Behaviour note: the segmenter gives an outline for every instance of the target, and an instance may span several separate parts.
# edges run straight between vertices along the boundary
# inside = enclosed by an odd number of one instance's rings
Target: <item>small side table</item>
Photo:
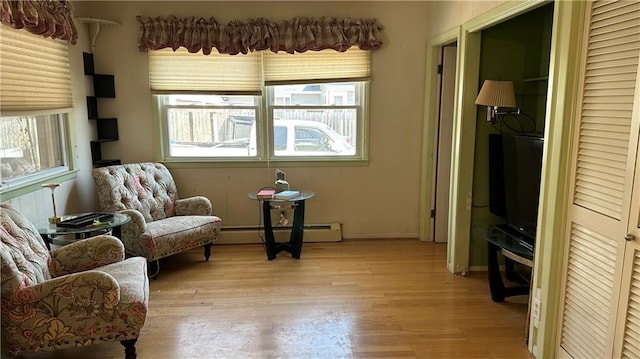
[[[277,254],[282,251],[286,251],[291,253],[292,257],[298,259],[300,258],[302,248],[304,227],[305,201],[314,197],[316,193],[309,191],[300,191],[299,195],[285,200],[275,199],[258,199],[255,191],[246,195],[252,200],[256,200],[261,202],[262,207],[265,235],[265,248],[268,260],[272,260],[276,258]],[[278,203],[291,202],[294,209],[294,216],[289,242],[280,243],[276,242],[273,231],[273,227],[271,221],[271,210],[276,202]]]
[[[56,224],[51,224],[47,222],[38,223],[38,231],[42,238],[43,238],[48,249],[51,249],[51,244],[56,236],[68,235],[73,234],[77,240],[85,239],[99,232],[103,233],[106,231],[113,231],[113,233],[116,237],[120,237],[120,226],[121,226],[129,222],[131,218],[128,214],[120,213],[114,213],[112,218],[107,223],[97,226],[92,225],[88,226],[73,228],[61,227],[57,227]],[[72,219],[81,215],[68,215],[66,216],[62,216],[62,220]]]
[[[488,243],[488,267],[489,283],[492,300],[495,302],[503,302],[506,297],[518,295],[525,295],[530,293],[530,280],[525,284],[508,287],[504,285],[500,271],[497,254],[500,253],[505,257],[506,274],[508,278],[512,273],[513,261],[532,268],[534,259],[533,248],[523,239],[512,233],[514,231],[503,225],[492,225],[490,226],[478,226],[474,227],[475,231]]]

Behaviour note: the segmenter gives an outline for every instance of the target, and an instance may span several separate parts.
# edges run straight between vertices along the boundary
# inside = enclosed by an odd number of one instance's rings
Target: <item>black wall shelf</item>
[[[90,141],[92,160],[94,167],[101,167],[121,163],[120,159],[102,159],[102,144],[106,142],[111,142],[118,141],[119,137],[118,132],[117,118],[100,118],[98,108],[98,99],[105,98],[115,98],[115,80],[113,75],[100,74],[96,74],[94,67],[93,54],[89,53],[83,53],[84,74],[93,78],[94,96],[87,96],[87,112],[88,120],[96,120],[97,139]]]

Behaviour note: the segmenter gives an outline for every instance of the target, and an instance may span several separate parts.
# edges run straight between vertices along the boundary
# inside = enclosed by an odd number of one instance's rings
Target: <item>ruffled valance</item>
[[[65,0],[0,0],[0,21],[5,24],[17,29],[25,29],[31,33],[51,38],[64,40],[75,45],[77,38],[77,30],[73,21],[72,9],[70,3]]]
[[[251,51],[268,50],[273,52],[284,51],[290,53],[314,50],[333,49],[339,51],[345,51],[353,45],[365,50],[373,50],[381,47],[380,32],[382,25],[375,19],[330,18],[324,17],[319,19],[307,18],[295,18],[278,22],[274,22],[261,18],[242,21],[234,20],[225,25],[220,24],[213,18],[206,19],[193,17],[179,18],[172,16],[156,18],[137,16],[140,27],[139,49],[143,51],[170,48],[175,50],[182,46],[192,53],[202,50],[204,54],[210,54],[214,47],[221,53],[230,54],[247,53]]]

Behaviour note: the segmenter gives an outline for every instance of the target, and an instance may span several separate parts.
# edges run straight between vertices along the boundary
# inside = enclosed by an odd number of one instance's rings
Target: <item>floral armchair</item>
[[[93,169],[93,175],[97,188],[100,210],[107,212],[119,212],[129,214],[133,220],[121,227],[121,238],[128,253],[145,257],[152,264],[157,265],[157,260],[164,257],[204,245],[205,260],[209,260],[212,242],[216,240],[222,223],[221,219],[212,215],[212,204],[208,198],[201,196],[179,199],[175,183],[172,176],[166,167],[159,163],[151,163],[147,162],[107,166]]]
[[[136,358],[135,344],[146,319],[149,291],[145,259],[137,257],[124,260],[124,247],[117,238],[107,235],[96,236],[48,251],[43,240],[31,222],[13,208],[5,204],[0,204],[1,312],[2,348],[9,357],[23,353],[53,350],[118,340],[124,345],[126,359]]]

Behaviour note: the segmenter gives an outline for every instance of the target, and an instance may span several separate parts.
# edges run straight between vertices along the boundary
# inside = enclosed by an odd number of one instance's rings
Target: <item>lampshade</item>
[[[512,81],[507,81],[485,80],[475,102],[476,104],[480,105],[500,107],[516,107],[515,95],[514,90],[514,86]]]

